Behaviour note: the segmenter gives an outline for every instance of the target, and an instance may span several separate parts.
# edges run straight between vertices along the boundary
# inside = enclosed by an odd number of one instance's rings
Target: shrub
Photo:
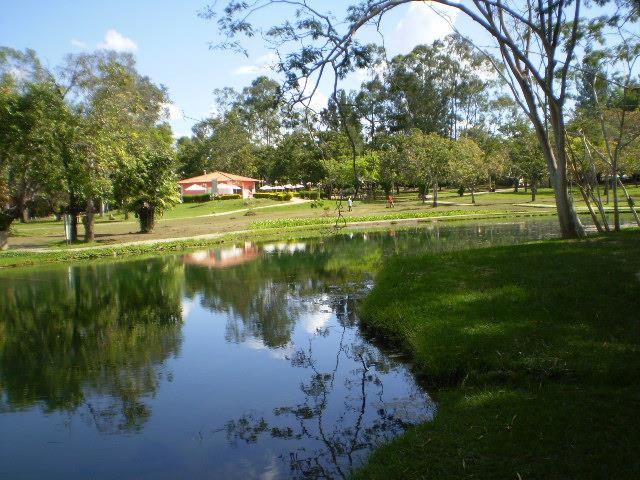
[[[480,216],[485,215],[489,217],[498,216],[513,215],[515,212],[493,210],[434,210],[424,211],[409,211],[387,214],[348,216],[345,219],[350,222],[365,222],[391,220],[431,218],[432,217],[451,217],[460,216],[464,218],[468,216]],[[285,218],[270,220],[266,220],[251,222],[250,229],[282,228],[315,225],[323,225],[335,223],[337,217],[333,216],[328,216],[329,211],[329,207],[324,207],[325,212],[324,216],[318,217],[292,218]]]
[[[297,192],[297,194],[295,194],[301,198],[305,198],[313,200],[316,200],[320,198],[320,192],[318,191],[312,191],[304,190]]]
[[[288,192],[258,192],[254,194],[254,198],[263,198],[270,199],[278,201],[289,201],[293,197],[292,193]]]
[[[219,194],[214,197],[215,200],[224,200],[239,199],[243,198],[241,194]]]
[[[209,201],[212,199],[210,194],[204,194],[200,195],[195,195],[183,196],[183,203],[201,203]]]

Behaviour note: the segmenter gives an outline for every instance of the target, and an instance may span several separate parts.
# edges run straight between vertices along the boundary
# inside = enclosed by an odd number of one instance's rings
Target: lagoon
[[[427,385],[418,385],[404,356],[370,337],[358,327],[358,302],[373,285],[375,272],[390,256],[544,239],[557,236],[557,221],[552,218],[469,223],[430,223],[425,227],[338,235],[316,240],[259,244],[247,242],[221,248],[141,260],[15,270],[0,275],[0,478],[23,479],[129,478],[136,479],[211,478],[276,479],[301,478],[344,478],[365,461],[372,450],[415,424],[431,420],[438,410]]]

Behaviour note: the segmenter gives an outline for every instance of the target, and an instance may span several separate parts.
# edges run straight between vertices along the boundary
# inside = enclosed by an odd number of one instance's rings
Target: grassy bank
[[[376,223],[382,228],[400,228],[394,225],[395,220],[404,220],[429,221],[438,219],[449,221],[476,221],[480,219],[489,219],[549,216],[547,212],[540,212],[463,211],[432,211],[409,215],[405,213],[354,217],[349,218],[346,227],[334,229],[335,217],[321,217],[298,222],[296,218],[289,221],[266,221],[252,225],[250,229],[237,232],[223,232],[202,237],[169,239],[143,237],[147,243],[125,244],[105,244],[97,243],[57,244],[45,250],[25,250],[0,252],[0,269],[63,262],[74,262],[110,258],[136,257],[169,252],[176,252],[240,241],[255,241],[286,240],[311,238],[355,231],[363,227],[365,223],[368,230],[376,228]],[[358,221],[364,224],[358,226]]]
[[[283,241],[324,236],[333,233],[326,227],[320,227],[313,229],[292,229],[277,231],[257,231],[222,234],[216,237],[197,239],[183,239],[167,242],[131,245],[112,245],[108,246],[100,245],[74,249],[60,249],[41,252],[17,251],[8,251],[0,253],[0,269],[24,267],[56,263],[73,263],[106,259],[139,257],[176,252],[187,252],[191,250],[211,247],[243,241]]]
[[[440,406],[435,421],[409,430],[404,436],[377,451],[355,478],[452,478],[640,478],[640,460],[637,455],[640,437],[640,232],[636,230],[577,242],[557,241],[466,251],[393,260],[380,271],[375,288],[363,306],[362,319],[374,334],[394,341],[411,352],[415,370]]]

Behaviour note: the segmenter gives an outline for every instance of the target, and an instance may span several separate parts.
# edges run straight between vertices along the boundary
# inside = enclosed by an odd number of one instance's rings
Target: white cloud
[[[315,80],[311,79],[306,80],[302,78],[298,80],[298,91],[302,91],[306,95],[311,95],[311,91],[313,94],[311,98],[304,100],[304,104],[315,112],[319,112],[327,107],[329,98],[319,87],[313,92],[315,85]]]
[[[28,73],[24,70],[14,66],[12,66],[9,70],[9,75],[17,82],[22,82],[22,81],[27,79],[28,75]]]
[[[416,45],[425,44],[430,44],[437,39],[440,39],[453,32],[453,28],[459,13],[459,9],[430,2],[417,2],[411,3],[403,19],[398,22],[394,31],[389,37],[387,44],[389,52],[393,55],[400,53],[409,53]]]
[[[70,42],[73,47],[81,49],[85,49],[87,46],[88,45],[84,42],[80,40],[73,38]]]
[[[98,48],[112,50],[120,52],[124,52],[127,51],[132,52],[137,51],[138,47],[136,43],[131,39],[124,36],[115,29],[110,29],[106,32],[104,42],[98,44]]]
[[[256,60],[255,64],[248,65],[244,65],[234,70],[232,74],[239,75],[247,75],[251,74],[253,75],[264,74],[268,73],[274,69],[278,62],[278,57],[275,53],[271,52],[260,57]]]
[[[244,65],[234,70],[233,73],[236,75],[241,75],[256,74],[260,72],[261,70],[258,66],[254,65]]]
[[[177,105],[173,103],[161,103],[161,107],[165,115],[168,120],[182,120],[184,117],[182,109]]]

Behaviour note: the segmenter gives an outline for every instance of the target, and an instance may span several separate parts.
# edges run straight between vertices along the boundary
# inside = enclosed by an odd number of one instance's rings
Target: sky
[[[225,87],[243,88],[259,75],[267,75],[277,79],[277,75],[269,70],[273,56],[258,37],[245,43],[249,56],[211,49],[210,44],[220,40],[215,21],[202,19],[197,14],[208,4],[207,0],[113,0],[109,1],[77,0],[0,0],[3,4],[0,19],[0,45],[20,49],[33,48],[46,66],[53,68],[61,64],[66,54],[105,49],[133,52],[136,56],[139,72],[150,77],[154,82],[166,86],[171,100],[170,120],[175,136],[189,135],[192,125],[212,112],[214,101],[213,89]],[[395,9],[384,17],[381,28],[389,56],[408,52],[418,44],[429,43],[452,32],[451,25],[424,3],[416,2]],[[352,2],[342,0],[311,0],[312,4],[324,11],[330,10],[339,18],[343,18],[345,6]],[[275,8],[262,12],[258,20],[265,26],[280,23],[290,12]],[[444,12],[459,31],[468,33],[477,27],[454,11]],[[331,89],[327,80],[312,102],[316,108],[323,106]],[[366,77],[366,72],[356,72],[341,87],[356,88]],[[358,34],[361,41],[377,41],[380,37],[372,27]]]

